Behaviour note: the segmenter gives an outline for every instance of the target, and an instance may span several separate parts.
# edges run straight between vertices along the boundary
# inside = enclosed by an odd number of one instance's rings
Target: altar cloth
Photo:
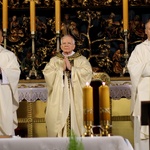
[[[69,140],[70,139],[66,137],[58,138],[48,137],[44,137],[42,138],[1,138],[0,141],[0,150],[67,150],[68,148]],[[133,149],[128,139],[126,139],[120,136],[112,136],[108,137],[81,137],[77,138],[78,141],[83,143],[84,149],[85,150],[133,150]]]

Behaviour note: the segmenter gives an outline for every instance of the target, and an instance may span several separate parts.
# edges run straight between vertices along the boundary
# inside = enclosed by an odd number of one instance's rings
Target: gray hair
[[[73,36],[69,35],[63,35],[65,36],[61,37],[61,43],[62,45],[62,41],[65,37],[69,37],[73,40],[73,44],[75,44],[75,38],[74,40]]]

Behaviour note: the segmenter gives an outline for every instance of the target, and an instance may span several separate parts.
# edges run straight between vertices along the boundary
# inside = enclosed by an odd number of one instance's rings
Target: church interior
[[[59,40],[63,35],[68,34],[72,35],[75,39],[77,45],[75,50],[81,53],[88,59],[92,66],[93,71],[96,75],[96,78],[103,82],[106,82],[110,90],[111,116],[111,135],[118,135],[128,139],[132,145],[134,144],[133,133],[133,125],[130,114],[131,86],[130,77],[126,66],[131,53],[136,45],[140,43],[145,39],[144,28],[144,23],[150,16],[149,9],[150,5],[150,1],[136,0],[5,0],[0,0],[0,8],[2,12],[2,16],[0,20],[3,31],[4,39],[3,46],[15,53],[19,62],[21,70],[21,74],[19,84],[19,98],[20,104],[17,112],[19,124],[15,134],[24,137],[47,137],[45,119],[44,120],[46,105],[46,86],[42,72],[46,64],[59,50]],[[35,6],[31,6],[31,1],[35,2]],[[98,97],[93,100],[98,102]],[[7,1],[6,5],[3,4]],[[93,78],[94,81],[95,76]]]

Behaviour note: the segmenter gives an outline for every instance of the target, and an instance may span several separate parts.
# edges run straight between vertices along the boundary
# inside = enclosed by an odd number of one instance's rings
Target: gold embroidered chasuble
[[[44,76],[47,84],[48,94],[46,113],[45,117],[48,134],[48,136],[54,137],[59,136],[67,136],[67,119],[69,115],[69,111],[70,113],[70,123],[71,127],[74,131],[77,136],[81,136],[82,135],[84,131],[83,122],[83,105],[82,98],[83,96],[82,89],[86,84],[86,82],[91,82],[92,74],[92,69],[90,64],[88,60],[83,56],[78,53],[76,53],[73,55],[68,57],[68,58],[72,65],[72,69],[71,72],[67,71],[63,71],[63,66],[64,62],[63,57],[64,57],[61,53],[57,53],[55,57],[51,58],[50,61],[45,67],[43,71]]]

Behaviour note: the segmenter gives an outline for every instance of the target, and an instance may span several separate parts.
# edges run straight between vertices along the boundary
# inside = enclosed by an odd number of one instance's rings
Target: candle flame
[[[105,82],[102,82],[102,85],[105,85]]]
[[[86,82],[86,86],[89,86],[89,84],[90,83]]]

